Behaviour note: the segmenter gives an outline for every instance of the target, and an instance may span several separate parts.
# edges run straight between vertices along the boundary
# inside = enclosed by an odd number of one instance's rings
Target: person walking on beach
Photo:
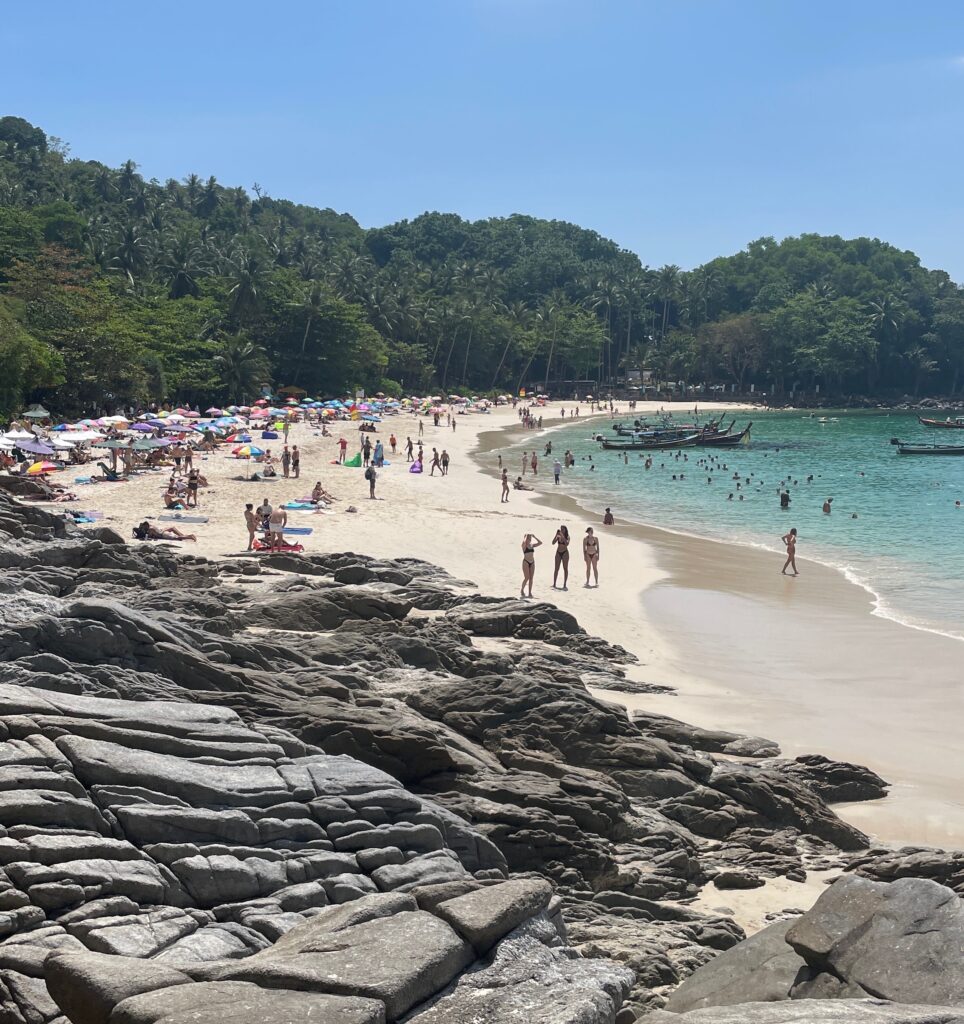
[[[392,455],[396,454],[397,439],[393,431],[390,435],[389,442]]]
[[[283,507],[279,507],[271,512],[268,522],[269,526],[271,549],[273,551],[281,551],[284,543],[284,529],[287,523],[287,513]]]
[[[338,442],[339,450],[338,462],[342,464],[346,461],[346,455],[348,443],[347,438],[341,437]]]
[[[406,461],[411,462],[414,460],[413,451],[414,446],[410,435],[406,440]]]
[[[562,590],[567,592],[570,536],[566,525],[560,525],[552,541],[556,549],[555,553],[553,583],[552,588],[557,590],[557,579],[561,567],[564,575]]]
[[[252,503],[245,504],[244,516],[246,525],[248,532],[248,543],[247,550],[252,551],[255,539],[258,521],[254,511],[254,507]]]
[[[297,480],[300,476],[300,452],[298,446],[294,445],[291,451],[291,468],[292,476]]]
[[[528,585],[528,598],[533,596],[532,590],[535,570],[535,564],[534,551],[536,547],[541,546],[541,541],[531,533],[525,533],[522,543],[523,560],[522,564],[523,574],[522,586],[520,592],[520,597],[526,597],[526,588]]]
[[[432,451],[432,455],[430,476],[434,476],[436,468],[441,470],[441,466],[439,456],[437,449],[433,447]]]
[[[508,472],[506,468],[503,468],[501,476],[502,492],[501,503],[508,503],[510,490],[508,479]]]
[[[562,465],[557,456],[553,464],[554,485],[559,485],[562,471]]]
[[[450,462],[450,457],[447,450],[443,449],[440,455],[441,468],[443,476],[447,476]]]
[[[797,528],[791,528],[790,531],[781,538],[787,550],[787,557],[781,573],[785,574],[788,567],[793,568],[791,575],[795,576],[799,574],[795,562],[795,555],[797,536]]]
[[[590,576],[594,576],[594,584],[598,588],[598,565],[600,554],[600,548],[598,539],[595,535],[592,527],[587,527],[583,543],[583,550],[586,567],[586,579],[585,588],[590,588]]]

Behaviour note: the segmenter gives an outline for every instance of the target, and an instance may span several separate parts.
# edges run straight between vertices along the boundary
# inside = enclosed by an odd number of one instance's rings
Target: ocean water
[[[578,465],[564,475],[564,489],[590,508],[612,507],[617,518],[782,552],[781,536],[793,525],[799,532],[798,554],[835,567],[876,597],[875,612],[909,625],[964,639],[964,508],[955,508],[956,499],[964,503],[964,457],[901,457],[889,442],[893,436],[909,441],[964,444],[964,431],[927,430],[913,415],[838,411],[819,414],[833,419],[825,424],[802,413],[737,413],[738,428],[753,419],[752,442],[737,448],[651,452],[653,467],[647,471],[639,452],[619,453],[604,450],[590,439],[593,432],[614,436],[606,419],[581,420],[537,438],[541,474],[551,479],[551,459],[542,457],[546,440],[552,441],[553,457],[571,448]],[[534,446],[531,436],[514,445],[508,465],[513,478],[518,475],[522,450]],[[791,510],[781,511],[777,491],[784,486],[791,492]],[[822,513],[823,501],[832,496],[832,514]]]

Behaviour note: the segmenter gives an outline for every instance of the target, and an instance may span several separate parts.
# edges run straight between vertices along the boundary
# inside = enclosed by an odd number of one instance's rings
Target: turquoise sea
[[[964,457],[901,457],[889,442],[893,436],[909,441],[964,444],[964,431],[926,429],[913,414],[824,411],[811,418],[802,412],[736,413],[737,427],[753,420],[752,442],[739,448],[652,452],[653,466],[647,472],[640,454],[604,451],[590,439],[594,432],[613,436],[608,419],[580,420],[545,435],[520,440],[507,464],[514,479],[523,449],[539,444],[540,476],[551,478],[551,459],[570,448],[577,457],[576,467],[563,475],[564,489],[588,508],[611,506],[616,518],[778,551],[782,534],[795,525],[799,534],[798,554],[836,567],[876,596],[876,613],[916,626],[964,639],[964,508],[955,508],[956,499],[964,503]],[[791,494],[790,511],[781,511],[778,494],[783,484]],[[823,501],[833,497],[831,515],[822,513]],[[549,439],[554,453],[548,460],[541,456]]]

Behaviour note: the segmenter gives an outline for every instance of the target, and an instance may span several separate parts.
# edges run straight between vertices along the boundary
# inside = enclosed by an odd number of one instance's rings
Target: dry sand
[[[356,551],[380,557],[414,556],[439,564],[456,576],[474,580],[482,592],[507,596],[520,592],[522,535],[531,530],[545,543],[536,552],[536,598],[550,600],[575,614],[585,629],[625,646],[640,658],[630,677],[675,687],[676,694],[663,696],[599,695],[703,725],[766,736],[778,741],[788,755],[813,752],[870,765],[895,785],[887,800],[842,808],[847,818],[883,841],[964,846],[964,758],[959,749],[964,716],[963,644],[873,616],[870,596],[834,570],[800,559],[800,578],[781,577],[779,558],[753,549],[707,541],[633,524],[601,527],[601,511],[590,514],[552,485],[551,460],[541,460],[538,492],[512,491],[509,504],[500,504],[496,450],[531,436],[541,452],[546,432],[561,421],[548,409],[543,432],[524,432],[511,408],[457,417],[457,430],[425,424],[426,453],[445,447],[453,459],[448,477],[409,474],[403,451],[406,435],[417,440],[417,420],[405,414],[379,425],[384,443],[394,429],[400,452],[379,475],[376,501],[369,501],[362,471],[331,465],[341,433],[357,451],[357,426],[340,422],[329,439],[305,425],[294,426],[289,440],[302,448],[302,479],[261,484],[243,480],[245,464],[216,453],[197,463],[210,480],[199,511],[211,521],[190,528],[199,540],[182,548],[213,558],[242,554],[247,541],[242,509],[267,494],[274,505],[308,494],[317,479],[339,499],[331,513],[290,515],[291,523],[313,527],[306,551]],[[81,507],[99,508],[125,536],[140,518],[162,514],[163,473],[120,484],[83,487]],[[569,591],[552,591],[552,538],[559,521],[566,521],[573,538]],[[601,541],[600,588],[583,590],[582,536],[586,525],[593,525]],[[810,905],[817,891],[803,885],[793,900],[774,884],[754,893],[752,906],[761,913],[771,894],[777,906]],[[716,893],[714,904],[735,900]],[[519,475],[514,455],[509,476]]]

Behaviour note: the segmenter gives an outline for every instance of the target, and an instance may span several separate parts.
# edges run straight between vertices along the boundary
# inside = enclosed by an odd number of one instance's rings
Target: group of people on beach
[[[552,543],[555,548],[552,590],[568,591],[568,583],[571,538],[567,525],[561,524],[554,535]],[[533,597],[533,586],[535,574],[535,549],[544,543],[534,534],[528,531],[522,539],[522,567],[523,575],[520,597]],[[600,544],[592,526],[586,528],[582,544],[586,573],[585,588],[593,588],[599,585],[598,565],[600,556]],[[560,573],[562,574],[562,586],[558,586]]]

